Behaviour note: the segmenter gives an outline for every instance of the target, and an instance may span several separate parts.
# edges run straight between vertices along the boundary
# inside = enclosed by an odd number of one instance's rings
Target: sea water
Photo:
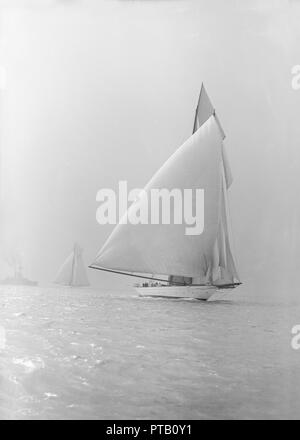
[[[11,419],[223,419],[300,418],[300,351],[292,349],[292,327],[300,322],[300,305],[296,303],[265,302],[229,295],[229,299],[206,302],[194,300],[149,299],[136,297],[134,291],[120,292],[91,289],[23,287],[2,287],[0,289],[0,419]]]

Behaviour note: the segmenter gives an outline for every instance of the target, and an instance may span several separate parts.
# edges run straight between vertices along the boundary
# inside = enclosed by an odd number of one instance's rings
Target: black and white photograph
[[[0,0],[0,420],[105,420],[104,438],[149,438],[157,436],[192,437],[192,421],[245,420],[300,420],[300,0]]]

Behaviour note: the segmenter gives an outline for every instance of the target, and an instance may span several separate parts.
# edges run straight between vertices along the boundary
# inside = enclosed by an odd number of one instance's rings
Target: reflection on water
[[[156,418],[160,419],[243,418],[300,418],[300,382],[297,369],[300,364],[300,352],[291,349],[291,328],[300,320],[300,307],[296,305],[267,304],[241,301],[237,295],[230,301],[205,302],[139,298],[132,293],[117,293],[85,289],[14,287],[0,287],[0,324],[3,329],[0,348],[0,417],[18,419],[51,418]]]

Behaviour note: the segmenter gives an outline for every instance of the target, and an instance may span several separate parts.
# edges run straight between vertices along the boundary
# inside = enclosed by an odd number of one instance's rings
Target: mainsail
[[[156,173],[123,217],[101,249],[91,267],[127,273],[154,274],[167,276],[170,283],[217,284],[229,284],[239,280],[233,255],[229,227],[227,189],[231,183],[231,175],[223,144],[224,134],[204,87],[202,86],[199,102],[197,108],[193,134],[165,163]],[[185,235],[186,224],[165,224],[161,223],[133,224],[127,220],[135,213],[141,211],[148,211],[151,219],[151,206],[150,202],[152,189],[166,189],[171,191],[175,188],[183,191],[188,188],[194,191],[199,188],[204,190],[204,231],[199,235]],[[172,219],[174,207],[170,205]]]
[[[64,285],[73,286],[88,286],[89,284],[85,268],[82,257],[82,250],[76,243],[72,252],[67,258],[61,267],[59,271],[55,280],[55,283]]]

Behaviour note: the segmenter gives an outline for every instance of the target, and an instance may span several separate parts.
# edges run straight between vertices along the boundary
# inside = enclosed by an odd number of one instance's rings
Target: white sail
[[[235,281],[240,282],[239,276],[237,272],[236,265],[232,249],[232,240],[230,226],[226,180],[225,175],[224,165],[223,163],[222,176],[222,193],[220,207],[220,213],[217,237],[214,247],[214,257],[212,266],[207,275],[210,278],[206,280],[216,284],[229,284],[235,282]],[[192,283],[196,283],[194,279]]]
[[[185,234],[185,224],[137,224],[125,223],[126,215],[116,227],[98,254],[93,266],[121,271],[168,275],[174,274],[191,277],[197,277],[202,273],[206,274],[214,268],[215,248],[221,215],[220,205],[223,196],[222,185],[223,168],[222,143],[219,128],[213,115],[167,160],[146,186],[145,191],[137,201],[133,203],[129,209],[128,214],[147,204],[151,189],[158,188],[166,188],[170,190],[177,188],[182,190],[189,188],[194,190],[198,188],[204,189],[205,198],[204,207],[205,219],[204,230],[202,234],[189,236]]]
[[[61,267],[59,271],[55,280],[55,283],[63,285],[74,286],[88,286],[89,284],[85,268],[82,257],[82,252],[81,248],[77,245],[75,245],[73,250],[71,254],[67,258]]]
[[[225,139],[225,134],[223,129],[217,116],[214,108],[203,84],[202,84],[199,97],[194,123],[193,132],[194,133],[213,115],[215,116],[216,122],[220,130],[221,135],[223,140]]]
[[[223,129],[216,113],[215,108],[214,108],[203,84],[202,84],[199,97],[198,104],[196,110],[195,118],[194,122],[193,133],[199,129],[213,114],[214,114],[216,122],[218,126],[223,140],[225,139],[225,133]],[[222,147],[222,152],[224,168],[225,178],[227,188],[229,188],[232,182],[232,175],[230,167],[226,153],[224,145]]]
[[[239,280],[232,249],[227,194],[227,190],[233,181],[223,142],[225,135],[211,102],[203,85],[202,86],[195,117],[193,134],[167,161],[157,172],[146,186],[140,196],[131,206],[99,252],[92,266],[109,270],[132,273],[166,275],[171,283],[201,284],[206,283],[218,285],[231,284]],[[171,191],[176,188],[182,191],[188,188],[194,190],[199,188],[204,189],[204,231],[199,235],[185,235],[185,224],[132,224],[126,220],[134,213],[145,210],[145,206],[151,215],[150,193],[154,189],[167,189]],[[175,208],[171,206],[171,218]]]
[[[89,284],[82,256],[82,249],[78,248],[77,249],[77,253],[74,266],[73,277],[73,284],[71,285],[78,286],[88,286]]]
[[[60,268],[55,279],[55,283],[63,285],[71,285],[72,279],[72,270],[74,259],[74,252],[72,252],[67,258]]]

